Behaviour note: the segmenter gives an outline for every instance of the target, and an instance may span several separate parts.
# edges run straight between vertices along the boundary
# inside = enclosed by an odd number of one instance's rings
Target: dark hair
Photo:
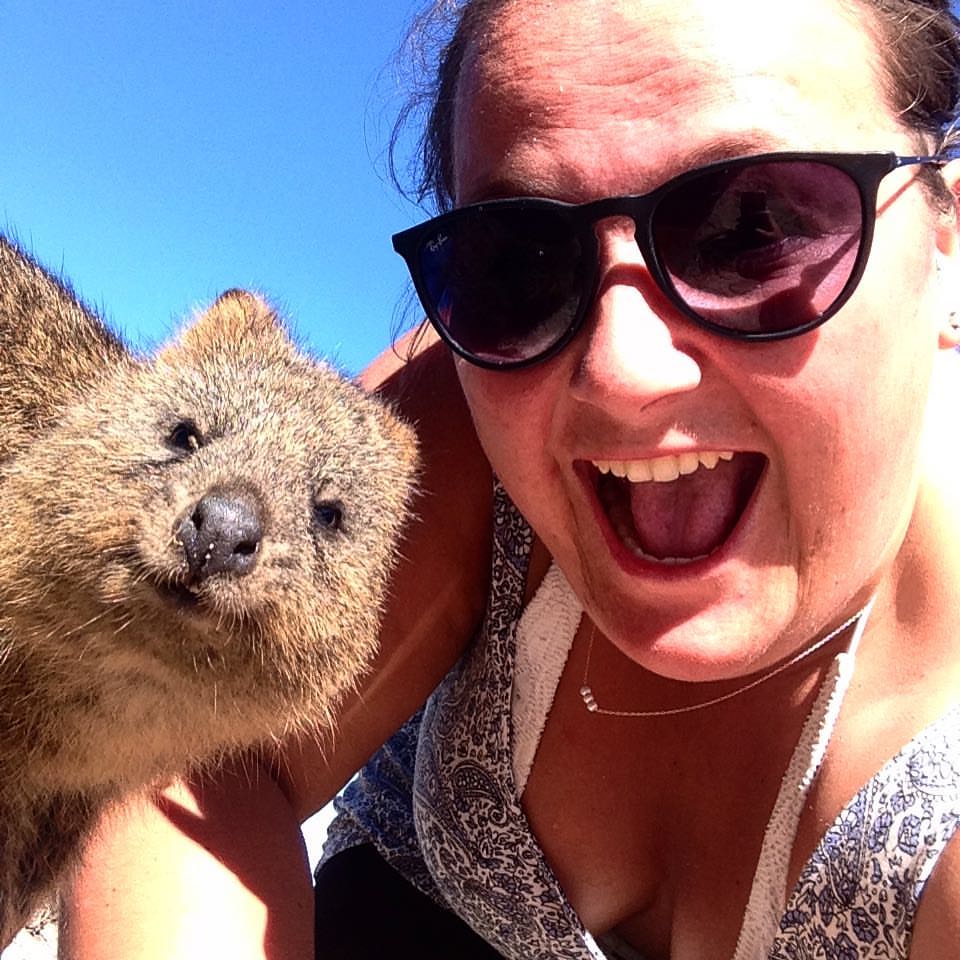
[[[471,40],[480,33],[497,11],[509,4],[510,0],[433,0],[413,21],[400,54],[402,67],[408,75],[409,97],[395,124],[389,152],[390,171],[393,181],[404,195],[411,196],[419,203],[430,202],[439,212],[453,207],[453,164],[452,126],[461,65]],[[406,167],[413,184],[412,189],[406,186],[397,166],[396,157],[400,131],[414,121],[419,127],[417,150]]]
[[[951,10],[949,0],[852,0],[855,6],[866,8],[880,56],[881,77],[887,102],[906,128],[916,135],[918,150],[925,152],[946,152],[955,147],[960,139],[957,123],[957,111],[960,98],[960,23]],[[918,175],[932,190],[934,199],[946,206],[952,201],[950,193],[937,169],[926,167]]]
[[[453,115],[461,64],[470,42],[484,31],[493,15],[513,0],[432,0],[430,6],[414,21],[404,49],[407,68],[415,79],[410,97],[395,126],[390,149],[390,173],[402,192],[441,211],[453,207]],[[948,149],[960,140],[960,131],[955,130],[960,92],[960,23],[951,11],[948,0],[844,0],[864,12],[875,34],[885,95],[890,106],[906,129],[916,134],[920,150],[933,152]],[[412,175],[413,189],[405,187],[395,158],[400,130],[416,119],[422,124],[417,150],[405,172]],[[931,171],[941,194],[946,188],[936,171]]]

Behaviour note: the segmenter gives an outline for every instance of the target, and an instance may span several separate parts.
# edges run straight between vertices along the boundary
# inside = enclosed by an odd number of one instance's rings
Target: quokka
[[[0,236],[0,945],[7,943],[70,868],[103,807],[119,796],[237,751],[326,723],[340,695],[356,681],[373,654],[387,580],[409,510],[417,466],[415,432],[384,405],[329,367],[300,353],[267,303],[246,291],[228,291],[177,338],[150,357],[137,357],[70,289]]]

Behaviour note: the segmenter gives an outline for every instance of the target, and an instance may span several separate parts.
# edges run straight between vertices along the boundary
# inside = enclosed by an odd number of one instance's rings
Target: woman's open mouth
[[[767,461],[760,453],[721,451],[693,451],[686,453],[649,459],[624,461],[602,460],[592,461],[598,499],[614,532],[623,545],[635,555],[643,559],[672,564],[691,563],[708,557],[726,543],[739,522],[756,490]]]

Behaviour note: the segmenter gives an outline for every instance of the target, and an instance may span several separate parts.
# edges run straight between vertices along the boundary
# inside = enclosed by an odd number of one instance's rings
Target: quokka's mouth
[[[234,585],[211,582],[196,583],[172,577],[150,579],[148,587],[154,607],[163,615],[174,614],[183,626],[211,640],[216,636],[222,641],[226,636],[236,636],[247,631],[257,630],[258,617],[251,607],[250,598],[243,590],[236,590]]]
[[[688,454],[635,461],[593,461],[596,493],[610,524],[620,541],[636,556],[665,563],[688,563],[703,559],[718,550],[730,537],[742,517],[758,486],[767,461],[760,453],[721,451],[696,451]]]
[[[194,610],[200,606],[200,598],[197,593],[188,586],[175,580],[165,581],[154,580],[152,584],[152,588],[163,603],[185,610]]]
[[[114,601],[160,606],[164,610],[193,610],[199,607],[202,601],[197,591],[190,586],[181,572],[174,569],[160,567],[145,557],[138,546],[130,544],[111,550],[109,557],[105,557],[112,572],[110,578],[113,583],[109,592]]]

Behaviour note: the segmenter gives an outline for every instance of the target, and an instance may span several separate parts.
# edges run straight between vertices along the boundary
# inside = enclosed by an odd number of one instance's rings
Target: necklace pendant
[[[590,687],[585,685],[581,687],[579,692],[588,711],[593,712],[597,712],[598,706],[595,700]]]

